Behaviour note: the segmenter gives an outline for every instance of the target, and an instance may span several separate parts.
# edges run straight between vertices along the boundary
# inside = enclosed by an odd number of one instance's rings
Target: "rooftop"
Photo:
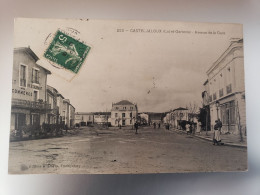
[[[79,115],[111,115],[111,112],[77,112],[74,114]]]
[[[179,110],[189,110],[186,108],[180,107],[175,109],[172,111]]]
[[[134,104],[127,100],[123,100],[121,101],[114,104],[115,105],[134,105]]]
[[[235,48],[243,47],[243,39],[239,38],[231,38],[230,44],[229,46],[221,55],[213,64],[207,71],[206,73],[208,74],[213,71],[222,60]]]
[[[22,47],[14,48],[14,52],[21,51],[25,52],[26,53],[32,57],[35,61],[36,63],[39,59],[38,56],[34,53],[30,47],[29,46],[27,47]],[[49,70],[38,64],[36,64],[45,70],[47,74],[51,74],[51,72]]]

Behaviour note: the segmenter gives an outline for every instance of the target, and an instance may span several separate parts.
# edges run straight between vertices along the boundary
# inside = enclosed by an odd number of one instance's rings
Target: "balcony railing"
[[[12,102],[12,107],[26,108],[31,109],[36,109],[45,110],[43,109],[49,110],[51,109],[51,105],[45,102],[29,101],[29,100],[13,99]]]
[[[57,108],[53,108],[51,111],[52,114],[58,115],[59,113],[59,107],[55,107]]]

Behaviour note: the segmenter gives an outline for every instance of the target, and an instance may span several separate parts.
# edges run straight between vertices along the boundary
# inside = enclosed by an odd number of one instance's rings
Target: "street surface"
[[[135,134],[135,130],[127,129],[116,129],[98,130],[94,128],[86,127],[82,127],[73,131],[62,137],[14,142],[10,142],[9,163],[9,173],[14,174],[47,173],[62,174],[112,174],[135,173],[162,173],[185,172],[200,172],[223,171],[242,171],[247,170],[247,148],[238,148],[227,146],[213,146],[212,143],[192,136],[178,133],[163,129],[154,129],[151,127],[143,127],[138,130],[138,134]]]

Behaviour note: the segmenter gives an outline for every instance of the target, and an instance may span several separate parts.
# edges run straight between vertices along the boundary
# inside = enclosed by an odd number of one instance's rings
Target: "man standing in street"
[[[134,125],[136,131],[135,134],[138,134],[137,129],[138,131],[138,123],[136,121]]]

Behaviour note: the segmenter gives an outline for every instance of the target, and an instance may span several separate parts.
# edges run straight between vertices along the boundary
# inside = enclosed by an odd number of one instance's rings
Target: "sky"
[[[185,107],[190,104],[196,104],[200,107],[202,102],[201,94],[204,89],[203,84],[207,78],[206,72],[212,65],[229,46],[231,38],[242,38],[242,25],[230,24],[189,23],[162,21],[126,21],[78,20],[27,19],[17,19],[15,22],[15,47],[24,47],[29,46],[36,54],[41,59],[37,63],[51,70],[52,74],[48,76],[48,84],[54,87],[65,97],[69,99],[78,112],[109,111],[112,106],[112,102],[117,102],[121,100],[128,100],[137,104],[140,112],[165,112],[178,107]],[[49,35],[53,35],[59,28],[68,30],[68,27],[75,29],[79,32],[76,36],[83,42],[91,47],[91,49],[77,76],[65,70],[57,70],[42,56],[51,39]],[[210,34],[207,32],[214,32],[217,34]]]

